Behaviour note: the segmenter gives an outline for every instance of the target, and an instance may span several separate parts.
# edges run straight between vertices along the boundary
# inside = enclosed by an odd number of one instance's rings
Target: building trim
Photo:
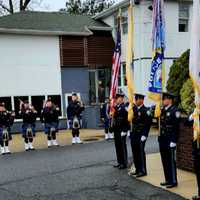
[[[133,59],[134,61],[143,60],[152,60],[152,57],[143,57],[141,58],[137,58]],[[175,60],[179,58],[180,57],[165,57],[164,60]],[[124,63],[126,62],[121,62]]]
[[[111,31],[114,29],[111,27],[101,27],[93,26],[89,26],[87,27],[91,30],[98,31]]]
[[[119,8],[123,8],[127,7],[130,3],[130,0],[125,0],[121,2],[114,5],[102,12],[93,17],[96,20],[103,18],[107,18],[106,17],[111,15],[115,12],[118,11]],[[193,0],[177,0],[175,1],[182,2],[193,2]],[[169,1],[174,1],[172,0],[166,0]],[[150,0],[149,2],[151,2]]]
[[[85,28],[87,32],[74,32],[58,31],[49,31],[41,30],[25,29],[14,29],[0,28],[0,33],[5,33],[20,34],[37,35],[48,35],[52,36],[65,35],[82,36],[89,36],[93,34],[89,29],[85,27]]]
[[[75,32],[59,31],[41,30],[30,29],[6,28],[0,28],[0,33],[6,33],[28,35],[41,35],[57,36],[61,35],[66,36],[89,36],[93,35],[93,32],[90,30],[99,31],[111,31],[114,29],[111,27],[106,27],[90,26],[86,26],[84,27],[85,31],[83,32]]]

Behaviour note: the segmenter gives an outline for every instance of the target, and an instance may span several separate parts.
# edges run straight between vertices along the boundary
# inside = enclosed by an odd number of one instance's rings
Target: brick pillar
[[[192,127],[191,125],[187,125],[184,123],[185,119],[182,119],[180,125],[179,133],[179,137],[177,147],[177,167],[184,170],[193,171],[194,167],[193,165],[192,148],[192,144],[193,132]]]

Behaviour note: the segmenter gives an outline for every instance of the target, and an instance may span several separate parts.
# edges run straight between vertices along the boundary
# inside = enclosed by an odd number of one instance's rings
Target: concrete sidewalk
[[[81,141],[82,139],[84,143],[100,140],[103,140],[105,136],[104,131],[103,129],[81,129],[80,131],[80,135]],[[20,133],[18,134],[13,134],[12,137],[13,138],[10,142],[10,146],[11,152],[20,152],[24,151],[24,139],[23,139],[21,134]],[[71,130],[60,130],[57,134],[57,139],[60,146],[71,145],[72,136],[71,135]],[[38,132],[37,131],[36,136],[34,139],[34,147],[37,149],[43,149],[47,148],[47,143],[46,134],[45,136],[44,132]],[[156,135],[157,133],[157,129],[153,128],[152,127],[150,134],[151,135]]]
[[[81,140],[85,143],[104,139],[104,130],[82,129],[80,131],[80,136]],[[16,134],[12,135],[12,139],[13,138],[10,142],[10,149],[12,153],[25,151],[24,150],[24,139],[23,139],[21,134]],[[69,130],[62,130],[57,133],[57,140],[60,146],[70,145],[72,140],[71,131]],[[44,132],[38,132],[37,131],[36,136],[34,139],[34,145],[35,149],[43,149],[47,148],[47,138]]]
[[[193,173],[181,170],[178,169],[178,173],[177,171],[178,177],[178,187],[171,189],[166,189],[167,190],[174,193],[178,194],[184,197],[184,198],[191,199],[192,197],[193,196],[197,194],[197,187],[195,174]],[[138,179],[147,182],[153,185],[161,188],[160,183],[164,181],[164,176],[159,152],[155,154],[151,154],[147,155],[147,164],[148,176]],[[165,187],[161,187],[163,188],[165,189]]]

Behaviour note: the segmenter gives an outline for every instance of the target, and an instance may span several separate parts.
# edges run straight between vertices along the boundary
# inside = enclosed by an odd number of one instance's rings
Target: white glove
[[[189,121],[193,121],[193,116],[192,113],[189,117]]]
[[[143,136],[142,135],[141,140],[142,142],[146,141],[147,137]]]
[[[125,132],[121,132],[121,137],[126,136],[128,134]]]
[[[172,148],[176,147],[176,143],[172,142],[170,142],[170,148]]]
[[[131,130],[127,131],[127,136],[130,137],[130,131]]]

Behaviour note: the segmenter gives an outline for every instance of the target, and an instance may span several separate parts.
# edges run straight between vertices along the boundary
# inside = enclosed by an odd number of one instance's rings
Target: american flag
[[[115,97],[117,92],[118,84],[118,79],[121,63],[121,35],[120,20],[120,16],[118,20],[117,36],[116,45],[114,51],[112,67],[112,80],[111,84],[110,99],[111,100],[110,107],[110,114],[114,113],[114,105]]]

